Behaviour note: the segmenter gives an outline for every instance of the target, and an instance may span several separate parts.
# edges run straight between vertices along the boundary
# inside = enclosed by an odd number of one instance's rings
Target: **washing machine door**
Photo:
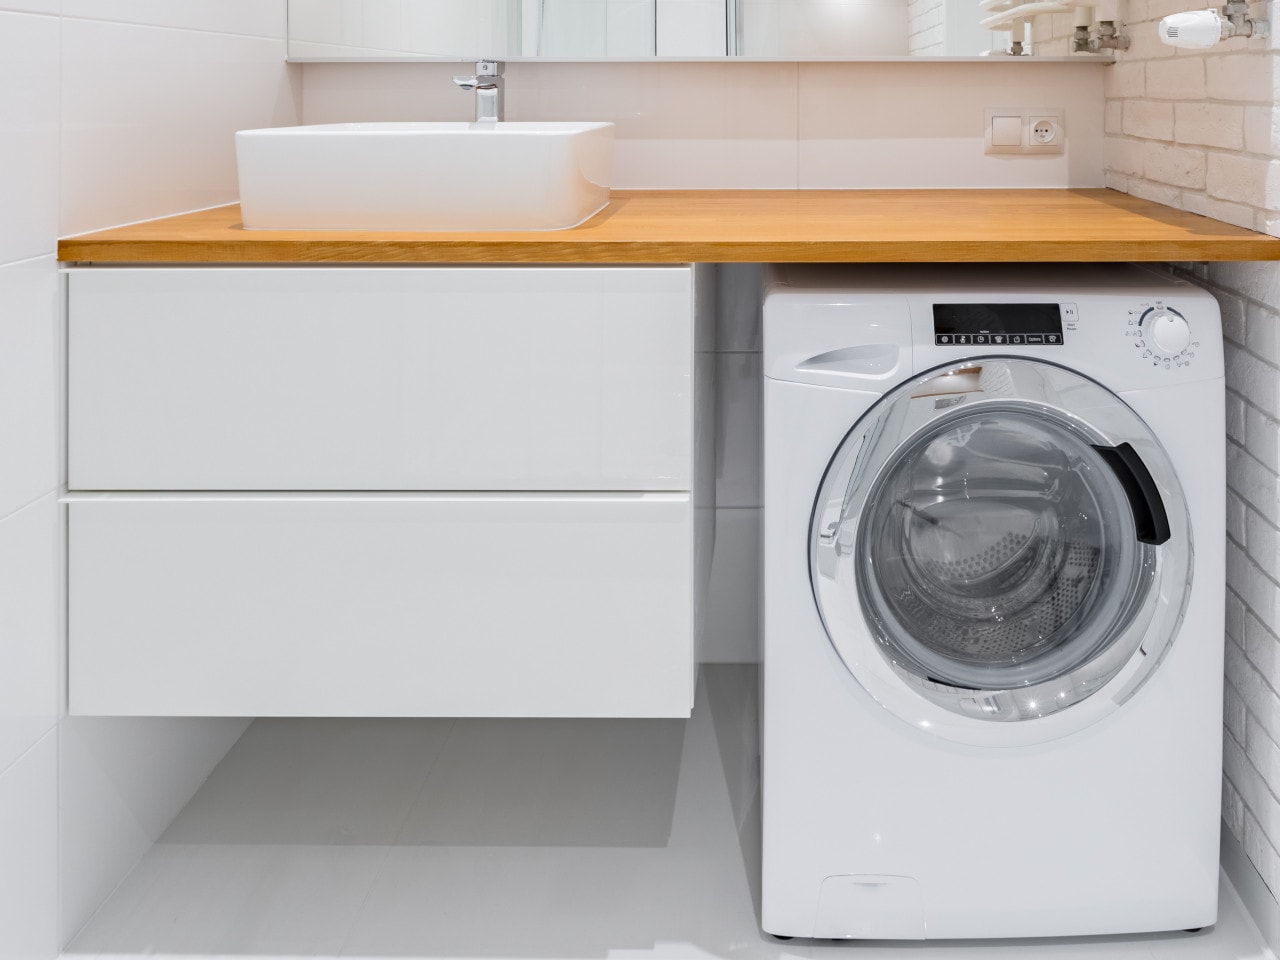
[[[1150,676],[1175,638],[1188,594],[1191,560],[1190,527],[1178,479],[1160,444],[1136,413],[1116,395],[1077,373],[1052,364],[1016,358],[985,358],[927,372],[888,394],[856,423],[834,454],[821,484],[812,519],[810,568],[815,598],[833,646],[859,683],[886,708],[913,725],[946,738],[977,744],[1023,744],[1061,737],[1091,724],[1122,705]]]

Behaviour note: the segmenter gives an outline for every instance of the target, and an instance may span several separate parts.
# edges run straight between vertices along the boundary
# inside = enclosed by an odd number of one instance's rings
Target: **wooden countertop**
[[[1169,261],[1280,260],[1280,240],[1107,189],[1039,190],[615,191],[608,207],[582,226],[563,231],[468,233],[244,230],[235,205],[68,238],[58,244],[63,261],[126,263],[606,263],[785,262]]]

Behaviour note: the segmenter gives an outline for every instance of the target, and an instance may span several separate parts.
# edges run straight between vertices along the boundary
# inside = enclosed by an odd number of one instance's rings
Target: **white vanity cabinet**
[[[702,274],[691,267],[341,267],[94,267],[68,270],[68,670],[71,713],[103,715],[362,716],[687,716],[692,704],[699,584],[705,580],[709,431],[700,374],[710,351]]]

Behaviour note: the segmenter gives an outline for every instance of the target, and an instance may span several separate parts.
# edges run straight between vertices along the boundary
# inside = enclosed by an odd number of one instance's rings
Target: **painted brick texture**
[[[1192,277],[1216,294],[1222,310],[1226,367],[1227,549],[1223,818],[1228,829],[1238,840],[1272,893],[1280,891],[1280,663],[1280,263],[1231,263],[1191,265]]]
[[[1191,0],[1128,0],[1128,18],[1121,27],[1131,41],[1130,49],[1118,52],[1105,82],[1108,142],[1106,182],[1108,186],[1242,226],[1280,235],[1280,175],[1275,171],[1280,145],[1275,97],[1278,53],[1268,38],[1227,40],[1206,51],[1183,51],[1158,42],[1157,25],[1162,16],[1204,6]],[[1268,16],[1268,4],[1254,5],[1255,16]]]
[[[1273,894],[1280,890],[1280,483],[1280,263],[1181,264],[1218,296],[1224,319],[1227,399],[1227,601],[1224,730],[1223,820]],[[1119,0],[1118,17],[1132,46],[1118,53],[1105,81],[1106,184],[1112,188],[1280,237],[1280,114],[1277,109],[1280,43],[1276,38],[1226,40],[1205,51],[1180,50],[1158,42],[1157,25],[1165,15],[1208,6],[1192,0]],[[1258,2],[1250,14],[1276,22],[1276,5]]]

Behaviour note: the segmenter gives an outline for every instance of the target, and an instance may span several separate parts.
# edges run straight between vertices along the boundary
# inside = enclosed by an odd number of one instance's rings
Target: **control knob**
[[[1191,343],[1191,330],[1188,322],[1180,313],[1168,308],[1160,308],[1149,311],[1142,321],[1142,326],[1148,340],[1165,356],[1175,356],[1185,350]]]

